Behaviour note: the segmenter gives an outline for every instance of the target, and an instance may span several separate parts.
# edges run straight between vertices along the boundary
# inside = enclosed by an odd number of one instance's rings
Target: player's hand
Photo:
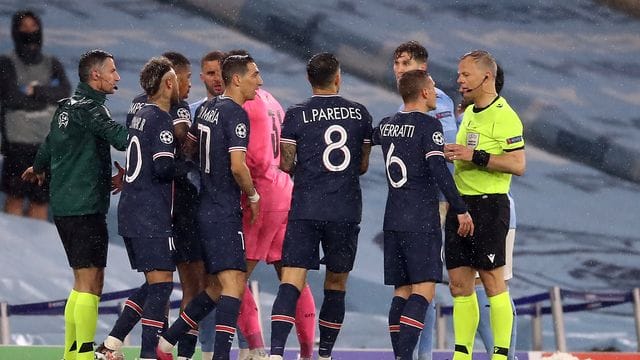
[[[121,192],[123,188],[124,180],[125,169],[121,167],[121,165],[116,161],[114,161],[114,165],[118,170],[117,174],[113,175],[111,185],[112,195],[115,195]]]
[[[251,215],[250,224],[254,224],[258,217],[260,210],[260,200],[256,201],[258,202],[254,202],[248,201],[249,207],[251,211]]]
[[[457,232],[459,236],[465,237],[468,236],[472,236],[474,232],[474,224],[472,219],[469,213],[465,212],[464,214],[458,214],[457,216],[459,224],[459,227]]]
[[[45,178],[45,174],[43,173],[36,173],[33,168],[33,165],[25,170],[21,176],[21,180],[32,183],[37,183],[41,187],[44,182]]]
[[[445,159],[449,161],[458,160],[471,161],[473,156],[473,150],[468,148],[465,146],[458,144],[445,144],[444,149]]]

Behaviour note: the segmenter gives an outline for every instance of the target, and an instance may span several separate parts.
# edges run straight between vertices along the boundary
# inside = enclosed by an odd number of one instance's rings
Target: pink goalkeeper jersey
[[[246,102],[243,106],[248,115],[250,123],[250,132],[249,143],[246,155],[246,162],[257,190],[261,197],[261,211],[289,211],[293,184],[289,175],[279,169],[280,157],[280,150],[279,146],[282,122],[284,117],[284,112],[278,101],[268,92],[259,88],[255,98]]]

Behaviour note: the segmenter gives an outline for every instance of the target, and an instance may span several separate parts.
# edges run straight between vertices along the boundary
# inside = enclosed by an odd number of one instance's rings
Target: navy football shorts
[[[154,270],[169,271],[175,271],[175,264],[173,258],[175,248],[173,242],[173,237],[123,237],[132,269],[142,272],[149,272]]]
[[[321,245],[324,255],[323,262],[328,270],[335,273],[343,273],[352,271],[356,255],[358,236],[360,229],[359,224],[354,222],[341,222],[306,220],[290,220],[287,225],[283,247],[282,262],[283,266],[311,269],[319,269],[320,264],[319,245]]]
[[[420,233],[414,232],[384,231],[384,284],[389,285],[400,286],[420,283],[425,282],[441,282],[443,274],[443,267],[441,255],[442,237],[441,231]]]
[[[509,229],[510,211],[509,201],[506,194],[487,194],[489,195],[463,196],[475,226],[474,236],[462,237],[457,234],[458,224],[457,215],[450,209],[447,214],[445,226],[445,261],[447,269],[451,269],[464,266],[482,270],[492,270],[505,265],[505,246],[506,236]]]
[[[200,229],[201,239],[203,250],[203,260],[208,274],[215,274],[227,270],[238,270],[246,272],[246,264],[243,233],[241,220],[237,222],[200,222]]]

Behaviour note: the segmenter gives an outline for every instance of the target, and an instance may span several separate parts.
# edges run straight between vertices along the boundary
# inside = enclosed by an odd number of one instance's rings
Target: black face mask
[[[15,32],[13,35],[16,53],[26,64],[32,64],[40,62],[42,58],[41,50],[42,44],[42,32],[39,30],[34,32]]]

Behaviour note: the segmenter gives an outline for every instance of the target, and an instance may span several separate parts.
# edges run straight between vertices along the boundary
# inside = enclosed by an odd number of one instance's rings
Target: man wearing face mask
[[[5,157],[2,170],[1,190],[7,194],[4,210],[8,213],[20,216],[25,215],[35,218],[44,219],[48,218],[49,186],[42,187],[21,181],[20,177],[23,171],[33,163],[37,150],[49,131],[49,124],[56,109],[56,104],[59,99],[69,96],[70,85],[62,65],[55,57],[42,53],[42,26],[40,18],[31,10],[17,11],[13,16],[11,32],[14,43],[15,51],[0,59],[3,81],[0,85],[2,89],[0,120],[2,128],[2,152]],[[28,200],[28,211],[24,212],[24,200]]]

